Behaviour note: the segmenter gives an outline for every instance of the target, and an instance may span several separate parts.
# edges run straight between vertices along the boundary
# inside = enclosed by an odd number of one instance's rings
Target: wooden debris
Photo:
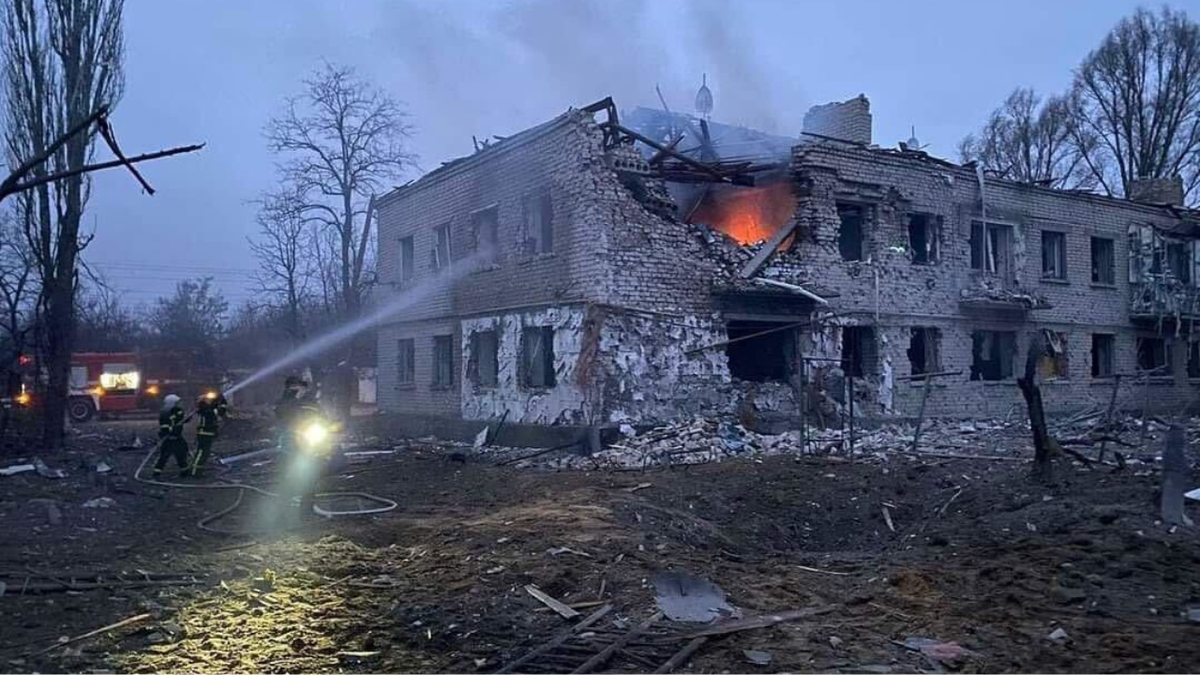
[[[828,570],[801,565],[797,565],[796,568],[803,571],[826,574],[837,576],[850,576],[852,573]]]
[[[571,673],[588,673],[608,662],[616,652],[624,647],[631,641],[646,631],[663,616],[662,612],[656,612],[637,626],[619,638],[610,645],[575,669]]]
[[[61,647],[109,632],[113,630],[144,621],[152,617],[151,613],[143,613],[83,634],[69,639],[65,641],[58,642],[44,649],[34,653],[33,655],[40,655]]]
[[[881,508],[884,519],[888,528],[892,533],[896,532],[891,516],[890,511],[887,506],[882,506]]]
[[[566,619],[572,619],[580,616],[580,612],[563,603],[543,592],[535,584],[527,584],[524,588],[526,592],[539,601],[561,616]]]
[[[721,635],[768,627],[780,623],[808,618],[829,613],[837,608],[830,606],[815,607],[773,614],[769,614],[722,622],[683,635],[691,638]]]
[[[701,636],[693,639],[671,657],[654,671],[656,673],[670,673],[683,664],[710,639],[705,636]]]
[[[496,672],[501,673],[508,673],[513,671],[556,648],[578,633],[595,624],[612,610],[612,605],[605,605],[576,625],[560,633],[548,642],[506,665]]]

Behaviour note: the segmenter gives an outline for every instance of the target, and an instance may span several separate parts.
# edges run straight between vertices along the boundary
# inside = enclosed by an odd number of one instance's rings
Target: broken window
[[[1093,378],[1109,378],[1114,376],[1114,358],[1115,336],[1111,334],[1092,334],[1092,357],[1091,374]]]
[[[908,228],[909,244],[913,264],[924,265],[935,264],[939,258],[940,217],[923,214],[909,214],[908,219]]]
[[[841,368],[849,377],[862,377],[875,372],[875,333],[874,328],[861,326],[847,326],[842,328],[842,345]]]
[[[920,375],[939,372],[939,348],[940,336],[937,328],[927,327],[912,327],[908,355],[912,375]]]
[[[524,227],[524,250],[526,254],[545,253],[553,252],[553,208],[550,194],[546,192],[528,195],[523,199]]]
[[[554,331],[553,327],[527,327],[522,330],[521,343],[521,359],[522,381],[526,387],[535,388],[547,388],[554,387],[556,383],[556,376],[554,366],[554,351],[553,347]]]
[[[1013,366],[1016,349],[1016,332],[992,331],[981,330],[972,332],[972,355],[971,380],[996,381],[1010,379],[1014,376]]]
[[[970,236],[971,258],[971,268],[1007,276],[1013,265],[1013,255],[1012,246],[1013,234],[1011,226],[991,223],[973,222]]]
[[[1111,285],[1115,283],[1115,267],[1114,240],[1107,238],[1091,237],[1091,281],[1096,284]]]
[[[1137,342],[1137,366],[1139,371],[1155,375],[1164,376],[1170,375],[1171,362],[1169,344],[1165,338],[1157,337],[1138,337]]]
[[[790,375],[792,362],[795,353],[794,342],[794,329],[789,330],[777,323],[746,321],[729,321],[726,328],[729,341],[725,348],[731,376],[743,381],[787,381]]]
[[[493,207],[472,214],[472,228],[475,240],[476,253],[479,265],[492,265],[498,260],[498,228],[497,209]]]
[[[1067,333],[1050,331],[1043,331],[1044,341],[1044,350],[1038,361],[1038,372],[1043,380],[1063,379],[1069,376],[1068,364]]]
[[[1066,233],[1060,232],[1043,230],[1041,234],[1042,250],[1042,277],[1046,279],[1067,280],[1067,266]]]
[[[470,340],[470,359],[468,369],[468,376],[474,384],[484,387],[495,387],[498,380],[498,341],[496,331],[490,330],[472,332]]]
[[[1190,245],[1182,243],[1168,243],[1166,247],[1166,256],[1167,266],[1172,276],[1176,281],[1187,284],[1191,282],[1191,269],[1192,265]]]
[[[436,228],[435,235],[435,246],[432,252],[432,256],[433,270],[438,271],[449,268],[451,260],[451,251],[450,224],[445,224]]]
[[[397,345],[397,383],[400,385],[410,385],[414,383],[415,359],[415,341],[411,339],[399,339]]]
[[[453,382],[453,357],[452,336],[446,335],[433,337],[433,385],[438,386],[451,386]]]
[[[404,237],[399,240],[400,256],[400,272],[399,277],[401,282],[406,282],[411,280],[414,275],[414,240],[412,236]]]
[[[1187,374],[1188,378],[1200,378],[1200,342],[1194,341],[1188,341],[1188,348]]]
[[[1129,277],[1130,283],[1145,283],[1150,281],[1152,276],[1161,274],[1164,268],[1166,254],[1162,237],[1150,225],[1130,224],[1128,231]]]
[[[865,208],[857,205],[838,204],[837,209],[840,221],[838,242],[841,259],[848,261],[858,261],[864,259],[864,232]]]

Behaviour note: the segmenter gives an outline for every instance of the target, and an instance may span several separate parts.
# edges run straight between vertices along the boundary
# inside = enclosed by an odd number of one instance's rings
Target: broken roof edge
[[[794,146],[793,151],[793,163],[799,163],[800,155],[813,151],[827,151],[853,155],[868,154],[875,158],[882,158],[899,165],[909,166],[915,164],[934,170],[954,171],[963,174],[973,183],[978,179],[974,169],[967,165],[960,164],[922,152],[906,152],[830,138],[823,138]],[[1097,201],[1117,206],[1130,207],[1161,215],[1166,211],[1168,217],[1183,219],[1187,218],[1200,221],[1200,210],[1168,204],[1139,201],[1082,190],[1067,190],[991,176],[985,178],[988,184],[1035,191],[1070,198]]]
[[[518,132],[469,155],[461,156],[447,161],[437,168],[433,169],[414,180],[392,189],[376,199],[377,206],[392,201],[421,187],[429,186],[496,156],[521,146],[563,126],[578,114],[589,114],[582,108],[571,107],[566,111],[551,119]]]

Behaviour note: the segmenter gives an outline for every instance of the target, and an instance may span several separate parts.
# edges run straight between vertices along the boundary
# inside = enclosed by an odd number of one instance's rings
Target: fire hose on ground
[[[234,511],[240,506],[247,491],[255,492],[270,499],[280,499],[280,495],[248,483],[217,483],[195,484],[144,478],[140,475],[148,462],[160,448],[164,439],[160,439],[150,450],[134,472],[134,479],[145,484],[174,488],[220,490],[237,489],[238,495],[234,502],[224,509],[200,519],[196,524],[199,529],[218,534],[239,534],[248,533],[220,529],[209,526],[210,523],[223,517]],[[389,499],[363,492],[352,491],[314,493],[313,499],[353,497],[380,504],[379,506],[347,510],[324,509],[313,504],[313,511],[319,515],[327,518],[379,514],[398,508],[398,503]],[[194,410],[182,422],[186,423],[195,414]]]

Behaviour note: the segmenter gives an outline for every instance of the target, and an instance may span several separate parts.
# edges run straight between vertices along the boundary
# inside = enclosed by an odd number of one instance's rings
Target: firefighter
[[[159,419],[159,455],[153,472],[155,476],[160,475],[169,458],[173,455],[182,475],[187,475],[188,463],[188,446],[183,436],[186,415],[180,404],[180,397],[173,394],[165,396]]]
[[[189,472],[190,476],[200,476],[208,460],[219,432],[220,421],[227,417],[228,404],[224,395],[217,392],[208,392],[198,399],[196,405],[196,413],[198,417],[198,422],[196,432],[196,451]]]

